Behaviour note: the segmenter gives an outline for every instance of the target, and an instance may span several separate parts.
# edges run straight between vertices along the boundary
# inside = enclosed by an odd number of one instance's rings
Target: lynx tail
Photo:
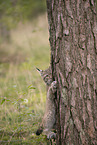
[[[36,132],[36,135],[40,135],[43,131],[43,128],[39,128]]]

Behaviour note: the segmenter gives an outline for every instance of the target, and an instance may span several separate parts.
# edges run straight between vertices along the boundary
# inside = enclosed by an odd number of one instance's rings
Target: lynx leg
[[[48,136],[47,134],[47,139],[56,139],[56,133],[52,132],[49,132]]]
[[[57,89],[57,81],[53,81],[51,84],[51,86],[53,93],[55,93]]]
[[[47,129],[44,129],[43,134],[47,136],[47,139],[56,139],[56,133],[53,132]]]

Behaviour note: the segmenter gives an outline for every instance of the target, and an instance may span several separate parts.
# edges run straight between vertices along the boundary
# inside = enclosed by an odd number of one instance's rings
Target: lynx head
[[[40,74],[42,78],[47,85],[50,85],[52,82],[52,78],[50,66],[49,68],[45,70],[41,70],[37,68],[36,67],[37,70]]]

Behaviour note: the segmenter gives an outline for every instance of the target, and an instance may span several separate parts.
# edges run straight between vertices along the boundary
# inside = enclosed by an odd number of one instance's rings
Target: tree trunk
[[[55,79],[58,83],[58,87],[56,95],[56,111],[57,125],[56,123],[57,133],[56,144],[59,145],[88,145],[97,145],[97,76],[96,65],[97,43],[97,25],[96,4],[96,0],[47,0],[47,8],[49,28],[49,37],[51,49],[51,58],[52,76],[54,81]]]

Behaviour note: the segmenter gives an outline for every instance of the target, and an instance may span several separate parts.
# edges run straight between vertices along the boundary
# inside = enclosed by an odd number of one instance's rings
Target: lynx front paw
[[[52,89],[53,93],[55,93],[57,89],[57,81],[53,81],[51,84]]]
[[[55,139],[56,137],[56,133],[52,132],[51,132],[47,135],[47,139]]]

